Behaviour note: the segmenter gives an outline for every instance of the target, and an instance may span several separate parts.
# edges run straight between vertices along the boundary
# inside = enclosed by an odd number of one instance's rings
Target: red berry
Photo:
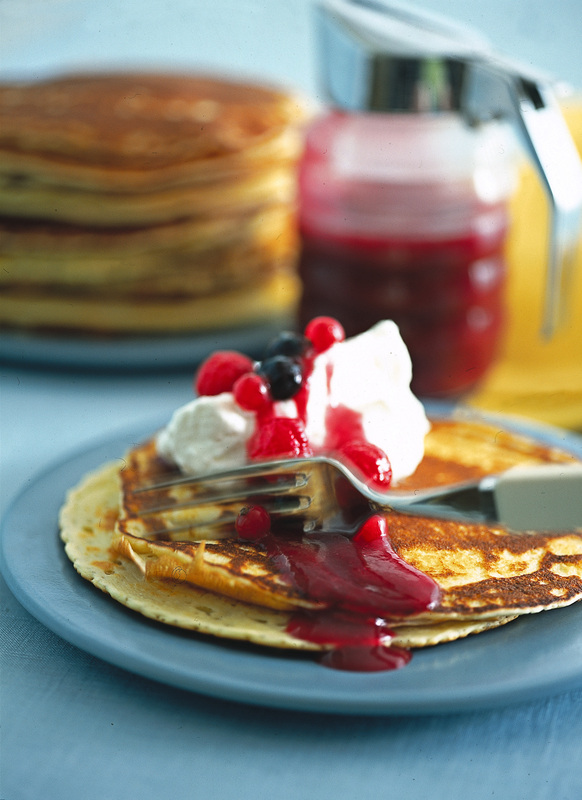
[[[316,353],[322,353],[329,349],[332,345],[345,340],[345,333],[343,327],[335,318],[322,316],[315,318],[308,323],[305,330],[305,335],[311,342]]]
[[[354,441],[342,446],[340,450],[340,458],[344,459],[348,464],[362,474],[365,480],[375,488],[384,491],[390,488],[392,477],[392,471],[390,462],[383,450],[368,442]]]
[[[250,459],[287,458],[303,457],[311,455],[311,451],[302,422],[297,418],[274,417],[262,422],[249,442],[248,451]]]
[[[235,525],[236,530],[240,538],[252,540],[259,539],[263,537],[270,532],[271,521],[268,513],[262,506],[251,506],[242,508],[239,513],[236,520]]]
[[[235,351],[216,351],[202,363],[195,377],[195,389],[198,395],[214,396],[224,392],[232,391],[234,384],[239,377],[253,368],[253,361],[245,355]]]
[[[233,390],[235,400],[240,407],[244,410],[251,411],[257,411],[266,407],[272,400],[267,383],[262,376],[254,372],[247,372],[237,379],[234,385]]]
[[[372,544],[380,541],[385,542],[387,539],[388,531],[386,519],[380,515],[373,515],[367,519],[359,529],[356,535],[354,536],[353,541],[359,544]]]

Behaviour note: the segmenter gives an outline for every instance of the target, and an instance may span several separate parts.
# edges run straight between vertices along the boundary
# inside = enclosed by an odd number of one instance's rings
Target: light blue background
[[[313,95],[317,94],[311,25],[312,0],[0,0],[2,73],[37,77],[48,71],[99,66],[150,66],[224,70],[293,86]],[[454,17],[480,30],[502,51],[582,89],[582,49],[580,38],[582,27],[582,4],[577,0],[422,0],[416,5]]]

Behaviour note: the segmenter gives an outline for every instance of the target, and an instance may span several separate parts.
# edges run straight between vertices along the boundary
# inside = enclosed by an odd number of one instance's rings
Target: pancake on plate
[[[304,636],[306,619],[311,627],[320,619],[342,621],[345,607],[313,597],[289,565],[294,553],[281,538],[269,545],[238,539],[233,526],[225,528],[221,538],[204,539],[204,528],[182,533],[176,542],[159,530],[184,520],[184,512],[171,507],[189,497],[187,488],[159,490],[148,500],[134,489],[174,474],[158,456],[152,439],[132,448],[123,460],[102,466],[71,490],[61,512],[61,534],[69,558],[82,576],[119,602],[153,620],[206,634],[276,648],[326,652],[334,649],[327,640]],[[392,648],[416,648],[443,643],[500,626],[520,616],[569,605],[582,598],[582,528],[575,531],[515,534],[500,526],[412,517],[392,512],[385,515],[388,538],[396,562],[416,575],[420,574],[437,588],[430,606],[418,613],[394,613],[379,621],[386,625],[385,640]],[[575,460],[572,455],[491,423],[462,415],[448,419],[434,419],[425,443],[425,456],[414,474],[400,483],[399,488],[416,489],[480,477],[519,464],[567,463]],[[330,547],[341,545],[342,558],[351,558],[351,539],[331,533]],[[326,549],[325,534],[310,541],[308,533],[300,545]],[[147,514],[147,503],[168,506],[168,510],[152,516]]]
[[[255,323],[291,314],[299,292],[295,269],[298,241],[295,223],[295,166],[301,147],[305,107],[292,93],[211,76],[143,73],[107,73],[65,76],[41,82],[0,84],[0,326],[6,328],[117,334],[178,333]]]

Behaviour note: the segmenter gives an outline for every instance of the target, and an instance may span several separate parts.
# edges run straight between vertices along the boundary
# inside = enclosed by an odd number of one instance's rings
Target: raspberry
[[[250,506],[241,509],[236,519],[235,526],[237,533],[240,538],[252,540],[259,539],[263,537],[270,532],[271,522],[268,512],[262,506]]]
[[[251,459],[286,458],[292,458],[303,457],[311,455],[311,449],[308,442],[303,425],[300,420],[294,418],[274,417],[263,422],[253,436],[249,444],[248,454]]]
[[[268,385],[262,376],[254,372],[248,372],[239,377],[235,383],[233,388],[234,398],[241,409],[249,411],[258,411],[266,407],[272,401]]]
[[[235,381],[245,373],[251,371],[253,367],[253,361],[245,355],[237,351],[217,351],[208,357],[201,365],[196,375],[194,386],[198,395],[214,396],[224,392],[232,391]]]
[[[345,333],[343,327],[335,318],[322,316],[315,318],[308,323],[305,330],[305,335],[311,342],[315,351],[321,353],[329,349],[332,345],[345,339]]]
[[[365,480],[375,488],[384,491],[390,488],[392,477],[392,469],[388,458],[384,451],[369,442],[354,441],[342,446],[340,450],[340,457],[347,462],[349,467],[353,467],[364,476]]]

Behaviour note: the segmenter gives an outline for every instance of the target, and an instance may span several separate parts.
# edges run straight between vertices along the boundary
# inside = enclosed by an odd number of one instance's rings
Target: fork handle
[[[549,465],[523,466],[515,467],[492,479],[486,478],[480,484],[480,490],[492,492],[498,519],[510,528],[517,530],[569,530],[582,527],[582,464],[553,464]]]

